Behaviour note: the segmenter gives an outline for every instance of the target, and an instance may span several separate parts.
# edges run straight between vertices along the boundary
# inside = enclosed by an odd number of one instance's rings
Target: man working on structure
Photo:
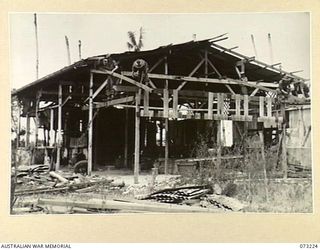
[[[296,96],[302,95],[306,98],[309,98],[309,88],[306,83],[301,80],[297,79],[294,79],[293,82],[294,90],[292,92],[293,95]]]
[[[119,65],[118,64],[115,60],[114,61],[108,53],[101,61],[99,67],[100,65],[100,68],[110,71],[113,73],[119,69]],[[113,86],[118,84],[120,79],[109,75],[108,78],[108,83],[106,87],[106,94],[108,98],[108,99],[112,99],[114,97],[114,93]]]
[[[138,60],[135,60],[132,66],[132,75],[133,79],[137,81],[146,85],[148,85],[150,81],[148,75],[148,64],[145,60],[141,59],[136,59]]]
[[[286,75],[280,80],[279,85],[279,89],[281,94],[287,97],[291,92],[291,87],[292,79],[287,75]]]

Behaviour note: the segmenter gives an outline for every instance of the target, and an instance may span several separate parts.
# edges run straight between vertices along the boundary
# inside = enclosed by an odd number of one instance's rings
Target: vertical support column
[[[21,123],[21,107],[19,97],[17,101],[18,115],[17,128],[17,132],[16,143],[17,149],[20,145],[20,139]]]
[[[168,129],[169,131],[169,126],[168,113],[165,117],[165,163],[164,170],[165,174],[168,174],[168,168],[169,150],[169,140],[168,135],[169,137]],[[169,83],[167,79],[166,79],[165,83],[164,96],[164,104],[165,102],[164,112],[168,112],[168,86]],[[168,64],[167,55],[165,58],[165,75],[168,75]],[[167,111],[165,111],[166,109]]]
[[[90,72],[89,92],[89,107],[88,126],[88,163],[87,174],[90,176],[92,172],[93,161],[92,157],[93,155],[92,151],[93,133],[93,74],[94,73]]]
[[[267,115],[268,117],[272,117],[272,98],[268,97],[266,98],[267,100]]]
[[[167,174],[168,174],[168,167],[169,151],[169,122],[168,118],[165,118],[165,164],[164,173]]]
[[[208,94],[208,119],[211,120],[213,119],[213,94],[214,93],[210,92]]]
[[[221,140],[221,130],[222,122],[223,121],[219,120],[217,122],[217,158],[216,162],[219,174],[220,175],[221,159],[221,148],[222,150],[221,143],[222,143]]]
[[[26,118],[26,147],[29,147],[30,145],[30,118],[29,113],[27,113]]]
[[[59,170],[60,166],[61,151],[62,141],[61,129],[62,127],[62,86],[63,85],[59,84],[58,97],[58,126],[57,133],[58,131],[57,146],[57,153],[56,166],[56,170]]]
[[[264,117],[265,116],[264,111],[264,98],[265,97],[261,96],[259,98],[259,115],[260,117]]]
[[[143,102],[144,106],[144,116],[149,116],[149,92],[145,90],[144,91],[144,104]]]
[[[173,118],[176,119],[178,118],[178,90],[174,89],[173,92]]]
[[[282,129],[282,134],[283,132],[282,139],[282,156],[281,163],[283,174],[283,178],[286,179],[287,179],[288,173],[287,156],[286,138],[286,122],[287,124],[285,113],[285,104],[282,103],[281,106],[281,114],[283,118]]]
[[[50,127],[49,136],[50,140],[49,145],[52,146],[53,146],[55,142],[54,139],[54,109],[50,109]]]
[[[38,145],[38,133],[39,119],[38,112],[39,106],[39,102],[40,94],[38,91],[36,98],[35,116],[35,121],[34,119],[35,123],[35,147],[39,146]]]
[[[237,94],[235,96],[236,99],[235,100],[236,104],[235,102],[236,106],[236,114],[234,114],[238,117],[242,114],[240,113],[241,107],[241,103],[240,96],[241,95]]]
[[[140,163],[140,106],[141,94],[141,90],[140,88],[136,94],[136,98],[135,117],[135,144],[134,163],[134,183],[137,184],[139,183],[139,179]]]
[[[124,167],[128,168],[128,126],[129,116],[129,112],[128,108],[125,108],[125,129],[124,133],[125,131],[124,138],[125,136],[124,140],[125,138],[124,144],[125,148],[124,149]]]
[[[169,116],[169,100],[168,89],[163,89],[163,108],[164,106],[163,116],[164,118],[168,118]]]

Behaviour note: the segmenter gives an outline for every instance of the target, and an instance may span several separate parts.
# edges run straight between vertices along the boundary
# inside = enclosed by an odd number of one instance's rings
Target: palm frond
[[[129,50],[133,49],[134,46],[129,42],[127,42],[127,46]]]
[[[132,45],[135,47],[137,46],[136,40],[134,32],[130,31],[128,31],[128,36]]]

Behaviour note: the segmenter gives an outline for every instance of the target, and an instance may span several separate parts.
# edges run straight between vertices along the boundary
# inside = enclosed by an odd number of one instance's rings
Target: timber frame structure
[[[251,125],[259,123],[259,127],[274,128],[285,128],[285,104],[278,96],[278,84],[284,75],[303,81],[307,80],[278,68],[279,64],[269,65],[233,51],[233,48],[228,49],[216,44],[227,37],[219,36],[214,38],[200,41],[193,41],[181,44],[164,46],[154,50],[111,54],[112,59],[118,62],[121,70],[114,72],[96,66],[98,61],[106,55],[92,57],[82,60],[44,77],[12,93],[12,96],[16,96],[22,109],[20,114],[27,119],[26,146],[30,145],[30,118],[33,117],[36,125],[35,138],[35,146],[40,147],[38,137],[38,128],[43,127],[45,141],[41,147],[56,150],[55,163],[56,169],[60,168],[62,156],[66,154],[70,157],[70,152],[65,153],[62,149],[79,148],[80,144],[87,150],[88,174],[91,174],[95,162],[105,154],[113,154],[115,149],[122,160],[125,167],[129,166],[132,154],[135,183],[138,183],[142,150],[153,150],[156,144],[156,135],[157,125],[161,127],[160,136],[160,147],[164,146],[164,173],[169,173],[168,165],[171,146],[178,156],[185,148],[178,149],[178,139],[171,145],[170,132],[171,128],[178,137],[180,129],[173,129],[179,122],[189,120],[203,120],[208,125],[200,126],[200,130],[209,129],[215,132],[210,133],[217,146],[217,158],[221,160],[221,120],[231,120],[241,125],[241,130],[245,133]],[[150,84],[146,85],[136,81],[131,76],[131,66],[136,59],[144,59],[150,66],[148,73]],[[107,100],[105,92],[110,77],[119,80],[119,84],[113,86],[114,96]],[[114,146],[106,143],[103,138],[122,142]],[[192,127],[185,127],[184,136],[190,136]],[[242,65],[243,72],[239,72],[238,65]]]

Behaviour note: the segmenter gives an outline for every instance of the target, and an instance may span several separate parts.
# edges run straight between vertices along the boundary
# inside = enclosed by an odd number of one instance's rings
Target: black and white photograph
[[[310,12],[282,12],[158,14],[38,12],[13,12],[8,14],[10,55],[11,115],[11,162],[10,209],[10,215],[105,215],[155,213],[264,213],[314,213],[312,152],[311,101],[312,94]]]

